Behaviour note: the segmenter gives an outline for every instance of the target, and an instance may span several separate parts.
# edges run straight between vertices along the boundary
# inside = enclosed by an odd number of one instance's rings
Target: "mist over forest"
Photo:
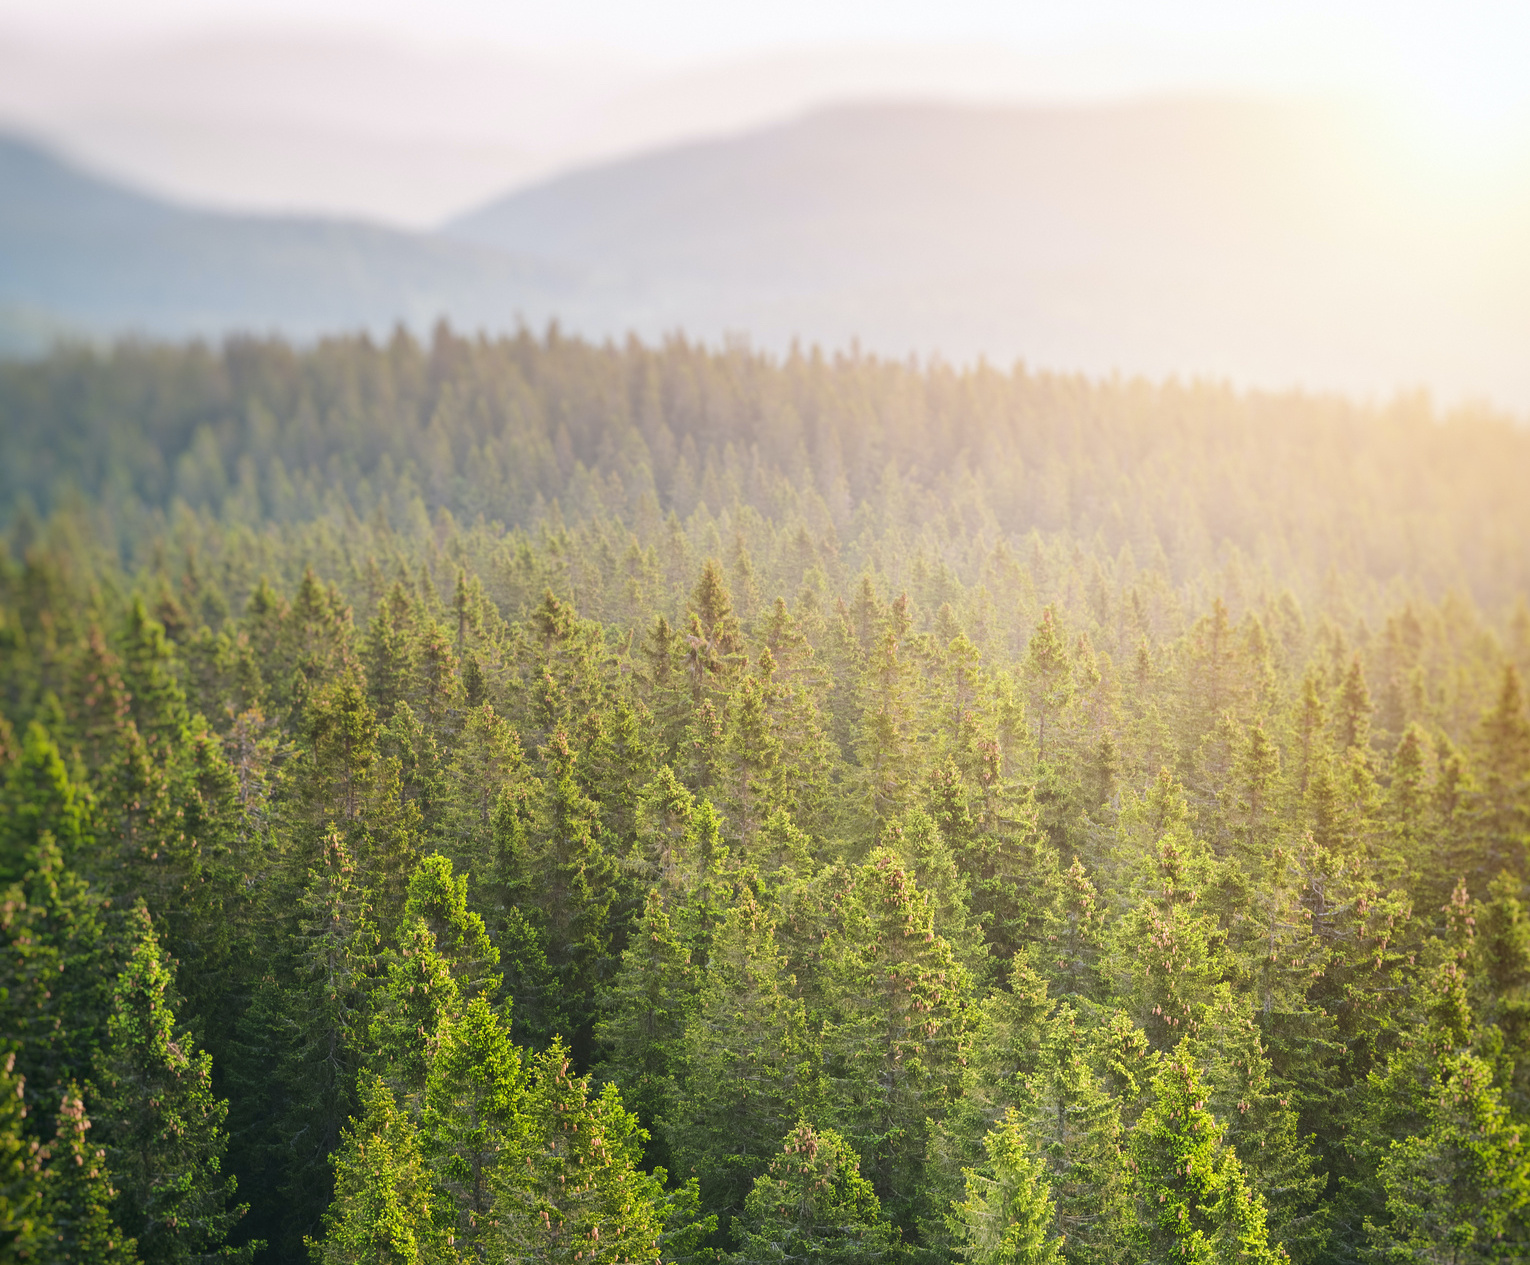
[[[1474,400],[1527,415],[1530,385],[1523,349],[1530,337],[1530,167],[1518,152],[1485,193],[1451,165],[1413,153],[1386,119],[1346,101],[1222,94],[1049,104],[988,104],[897,98],[826,105],[754,125],[589,160],[468,204],[426,228],[172,198],[79,160],[39,133],[0,134],[0,351],[38,355],[63,337],[105,348],[122,337],[220,340],[231,332],[280,333],[306,344],[360,328],[383,341],[399,321],[424,339],[438,318],[497,337],[549,324],[594,341],[686,335],[715,345],[741,339],[781,357],[795,345],[869,352],[1090,374],[1225,380],[1245,389],[1339,391],[1373,402],[1426,389],[1447,406]],[[399,179],[426,188],[428,165],[411,161]]]

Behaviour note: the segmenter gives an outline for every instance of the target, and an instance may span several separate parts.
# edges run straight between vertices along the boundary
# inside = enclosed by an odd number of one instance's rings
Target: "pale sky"
[[[1071,0],[1067,3],[996,3],[991,0],[772,0],[770,4],[730,0],[399,0],[0,0],[0,28],[81,38],[159,37],[196,31],[262,28],[365,29],[438,42],[490,40],[532,53],[601,51],[669,65],[719,60],[776,48],[843,44],[996,42],[1023,53],[1048,54],[1118,49],[1124,87],[1141,78],[1268,87],[1343,87],[1408,94],[1466,115],[1484,117],[1522,109],[1530,102],[1530,77],[1523,72],[1530,49],[1530,5],[1521,0],[1458,0],[1452,4],[1399,0]]]
[[[904,96],[1004,100],[1073,100],[1184,92],[1335,95],[1380,103],[1417,142],[1447,161],[1519,165],[1530,146],[1530,0],[1446,4],[1385,0],[1053,0],[1049,3],[885,0],[358,0],[0,0],[0,124],[31,133],[97,168],[157,191],[209,204],[356,214],[424,226],[515,185],[579,164],[698,135],[761,125],[831,99]]]

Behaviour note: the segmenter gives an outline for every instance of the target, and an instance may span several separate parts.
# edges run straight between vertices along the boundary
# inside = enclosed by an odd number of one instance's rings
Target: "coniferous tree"
[[[534,1062],[526,1118],[526,1144],[523,1163],[500,1166],[492,1225],[493,1242],[488,1259],[570,1264],[594,1260],[598,1265],[659,1260],[667,1206],[662,1187],[663,1173],[647,1174],[638,1165],[645,1136],[635,1117],[624,1109],[614,1085],[593,1096],[587,1079],[572,1074],[568,1047],[557,1041]]]
[[[595,1038],[603,1053],[602,1074],[620,1088],[624,1100],[652,1132],[670,1112],[674,1089],[673,1077],[687,1023],[695,1005],[700,976],[677,933],[657,888],[652,888],[613,979],[603,998],[603,1013],[595,1028]]]
[[[1208,1109],[1225,1127],[1224,1140],[1234,1149],[1252,1185],[1265,1196],[1269,1237],[1297,1261],[1321,1259],[1328,1240],[1328,1219],[1319,1201],[1327,1181],[1314,1167],[1310,1138],[1300,1137],[1298,1112],[1291,1105],[1299,1084],[1284,1068],[1277,1072],[1250,1007],[1225,984],[1202,1013],[1194,1036],[1186,1038],[1176,1052],[1194,1060],[1206,1083]]]
[[[67,865],[51,832],[35,817],[29,822],[24,797],[12,801],[13,838],[19,838],[28,868],[19,881],[4,891],[0,930],[0,1027],[16,1045],[17,1066],[44,1118],[51,1110],[58,1086],[70,1081],[84,1082],[92,1076],[107,1033],[118,954],[106,924],[106,901]],[[80,797],[70,781],[59,783],[49,777],[43,798],[66,806]],[[34,733],[34,755],[44,767],[56,760],[56,750],[40,729]],[[55,824],[68,825],[68,818],[54,815]]]
[[[723,789],[733,833],[745,853],[751,849],[756,835],[772,808],[779,806],[777,784],[784,753],[771,712],[779,697],[772,679],[775,663],[767,647],[754,673],[744,676],[729,703],[726,748],[730,775]]]
[[[0,1244],[12,1260],[22,1260],[36,1252],[52,1233],[45,1197],[44,1154],[38,1141],[28,1136],[23,1124],[26,1115],[24,1078],[16,1074],[14,1051],[5,1054],[0,1083]]]
[[[463,1000],[497,993],[503,980],[495,971],[500,955],[490,940],[482,917],[468,906],[467,875],[455,873],[450,859],[438,853],[423,858],[410,877],[404,909],[407,925],[423,925],[432,936],[437,951],[449,964],[453,980]]]
[[[330,1158],[356,1102],[356,1080],[369,1044],[369,993],[376,969],[380,936],[345,839],[337,830],[327,835],[298,900],[290,974],[261,986],[240,1026],[242,1043],[230,1072],[238,1083],[256,1082],[240,1096],[247,1107],[234,1115],[235,1148],[243,1158],[248,1139],[262,1138],[261,1176],[284,1192],[284,1214],[274,1227],[261,1227],[279,1251],[296,1252],[304,1235],[315,1231],[332,1194]]]
[[[556,732],[541,752],[546,770],[531,835],[518,862],[512,897],[531,918],[579,1041],[587,1040],[587,1027],[593,1017],[595,986],[606,970],[611,940],[609,914],[617,892],[615,863],[600,845],[598,809],[581,788],[576,777],[577,756],[566,734]]]
[[[1063,1259],[1055,1229],[1056,1216],[1042,1162],[1030,1155],[1025,1131],[1019,1118],[1011,1112],[984,1139],[987,1171],[966,1169],[966,1198],[955,1205],[952,1220],[962,1259],[977,1265],[1057,1265]]]
[[[739,621],[733,610],[732,599],[720,565],[714,558],[708,558],[692,592],[689,605],[691,620],[687,664],[692,676],[694,696],[699,703],[712,678],[729,676],[738,666],[743,647]]]
[[[935,933],[930,908],[912,877],[891,852],[879,848],[853,875],[840,934],[828,953],[829,1016],[824,1029],[825,1072],[832,1090],[831,1111],[847,1139],[864,1158],[868,1174],[896,1223],[911,1227],[922,1206],[926,1121],[943,1119],[959,1091],[961,1063],[970,1037],[969,980],[946,941]]]
[[[1208,1002],[1227,965],[1223,959],[1224,936],[1214,915],[1203,898],[1214,876],[1215,860],[1188,829],[1187,809],[1177,786],[1164,774],[1146,801],[1122,816],[1148,827],[1147,843],[1132,861],[1131,910],[1115,924],[1117,981],[1114,989],[1159,1050],[1170,1049],[1199,1022],[1199,1008]]]
[[[1483,773],[1478,828],[1482,842],[1482,863],[1490,875],[1501,866],[1523,873],[1527,857],[1527,833],[1530,829],[1530,782],[1530,719],[1526,716],[1522,687],[1517,667],[1511,663],[1504,668],[1496,705],[1483,717],[1480,728]]]
[[[136,1242],[144,1262],[189,1262],[218,1249],[247,1209],[228,1206],[237,1184],[223,1173],[227,1104],[212,1094],[210,1056],[194,1047],[190,1034],[176,1025],[170,971],[147,911],[140,905],[131,916],[131,948],[115,986],[107,1039],[96,1077],[99,1098],[96,1119],[103,1136],[109,1169],[118,1188],[113,1218]],[[249,1259],[257,1245],[223,1253],[231,1258]]]
[[[815,1103],[817,1051],[811,1040],[804,1006],[791,993],[792,979],[777,948],[769,917],[747,890],[742,891],[718,936],[678,1053],[676,1102],[663,1127],[680,1176],[699,1179],[705,1209],[721,1214],[724,1223],[741,1208],[750,1186],[797,1117]]]
[[[1047,761],[1050,750],[1055,757],[1061,713],[1072,698],[1073,682],[1067,647],[1058,629],[1053,609],[1049,606],[1043,610],[1042,617],[1030,638],[1023,670],[1029,697],[1026,711],[1034,722],[1038,760]]]
[[[778,1265],[798,1261],[824,1262],[833,1265],[872,1265],[896,1254],[897,1233],[884,1217],[872,1184],[860,1175],[856,1152],[833,1130],[817,1130],[802,1120],[787,1135],[769,1169],[753,1182],[739,1222],[739,1249],[730,1259],[738,1265]]]
[[[325,1217],[323,1238],[308,1240],[313,1259],[323,1265],[429,1265],[452,1260],[446,1236],[433,1221],[433,1196],[416,1126],[407,1113],[401,1111],[390,1090],[378,1076],[365,1074],[360,1085],[360,1112],[345,1132],[342,1144],[334,1155],[335,1197]]]
[[[1099,1069],[1106,1034],[1086,1029],[1084,1017],[1066,1002],[1051,1015],[1042,1037],[1034,1073],[1028,1077],[1016,1112],[1025,1119],[1034,1154],[1042,1159],[1056,1214],[1056,1224],[1067,1259],[1085,1261],[1121,1260],[1131,1239],[1129,1205],[1130,1179],[1120,1160],[1124,1143],[1121,1100],[1111,1094]]]
[[[435,937],[423,919],[415,918],[402,927],[397,947],[384,953],[381,964],[384,974],[374,1002],[370,1021],[369,1060],[374,1070],[384,1076],[391,1089],[407,1100],[424,1088],[433,1045],[442,1023],[461,1009],[462,997],[450,960],[441,953]]]
[[[44,727],[35,722],[28,726],[16,758],[7,765],[3,793],[4,809],[0,816],[0,883],[12,884],[35,866],[38,843],[46,833],[66,860],[84,861],[81,852],[89,840],[90,795],[87,788],[76,785],[71,779],[57,746]]]
[[[446,1017],[436,1037],[424,1094],[425,1151],[435,1174],[436,1185],[453,1200],[454,1221],[451,1238],[460,1260],[486,1262],[495,1248],[494,1191],[496,1176],[504,1166],[516,1166],[525,1153],[525,1078],[520,1052],[511,1042],[508,1027],[481,995],[472,999],[460,1015]]]
[[[1365,1226],[1378,1254],[1384,1259],[1447,1259],[1462,1263],[1512,1260],[1530,1250],[1530,1143],[1523,1137],[1524,1122],[1513,1120],[1501,1099],[1491,1064],[1468,1053],[1445,1055],[1433,1069],[1425,1131],[1394,1142],[1380,1160],[1378,1179],[1384,1193],[1386,1218]]]
[[[1235,1152],[1224,1141],[1224,1128],[1206,1108],[1206,1089],[1195,1066],[1175,1056],[1166,1060],[1152,1081],[1153,1101],[1131,1132],[1129,1150],[1137,1208],[1138,1259],[1147,1262],[1191,1262],[1202,1265],[1233,1259],[1272,1263],[1285,1259],[1284,1251],[1269,1244],[1264,1201],[1251,1184]]]
[[[34,1253],[39,1260],[60,1265],[130,1265],[138,1260],[135,1241],[126,1237],[111,1219],[111,1207],[116,1193],[107,1168],[105,1148],[89,1135],[92,1125],[79,1089],[72,1084],[65,1087],[58,1107],[56,1133],[48,1148],[45,1193],[45,1229],[47,1241]]]
[[[916,758],[912,662],[894,627],[888,627],[870,650],[862,679],[861,730],[855,747],[864,789],[863,809],[874,826],[881,826],[907,807],[915,780]]]

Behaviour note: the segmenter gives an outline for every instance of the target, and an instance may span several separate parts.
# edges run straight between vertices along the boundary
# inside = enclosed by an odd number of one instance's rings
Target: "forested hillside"
[[[135,346],[0,365],[0,768],[0,1254],[30,1261],[600,1262],[1505,1262],[1530,1260],[1530,651],[1530,434],[1491,416],[1166,384],[687,345],[599,347],[558,336],[469,341],[440,329],[432,342]]]

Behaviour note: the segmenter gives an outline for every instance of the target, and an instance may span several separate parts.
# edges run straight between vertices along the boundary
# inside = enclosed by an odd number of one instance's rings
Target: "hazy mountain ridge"
[[[1511,297],[1512,278],[1530,275],[1524,235],[1498,251],[1464,226],[1412,214],[1412,191],[1398,181],[1357,120],[1314,106],[1188,100],[1047,109],[980,109],[919,104],[844,107],[730,140],[701,142],[582,171],[517,194],[446,226],[455,237],[590,265],[632,297],[693,328],[745,330],[770,345],[803,331],[831,344],[854,338],[891,352],[938,350],[1094,371],[1225,374],[1239,380],[1385,391],[1412,382],[1530,401],[1530,384],[1514,348],[1530,330],[1530,307]]]
[[[1405,183],[1357,121],[1313,105],[1186,100],[1080,107],[984,109],[911,103],[833,108],[740,136],[681,145],[586,168],[511,195],[426,235],[345,222],[215,214],[169,207],[74,173],[14,143],[0,155],[0,303],[2,331],[73,326],[177,335],[272,327],[302,338],[340,327],[384,328],[401,319],[418,328],[445,314],[461,327],[502,329],[552,318],[593,337],[744,334],[768,349],[794,340],[966,359],[979,355],[1071,370],[1227,377],[1239,382],[1384,394],[1417,385],[1529,407],[1530,243],[1512,204],[1495,221],[1472,220],[1429,201],[1437,192]]]
[[[463,322],[506,321],[521,303],[538,309],[569,283],[549,270],[483,247],[351,221],[217,213],[176,206],[80,173],[24,140],[0,138],[0,307],[10,319],[0,322],[0,335],[15,349],[63,328],[91,336],[127,332],[174,336],[215,334],[234,329],[280,329],[301,338],[357,326],[384,327],[397,319],[421,326],[448,311]]]

